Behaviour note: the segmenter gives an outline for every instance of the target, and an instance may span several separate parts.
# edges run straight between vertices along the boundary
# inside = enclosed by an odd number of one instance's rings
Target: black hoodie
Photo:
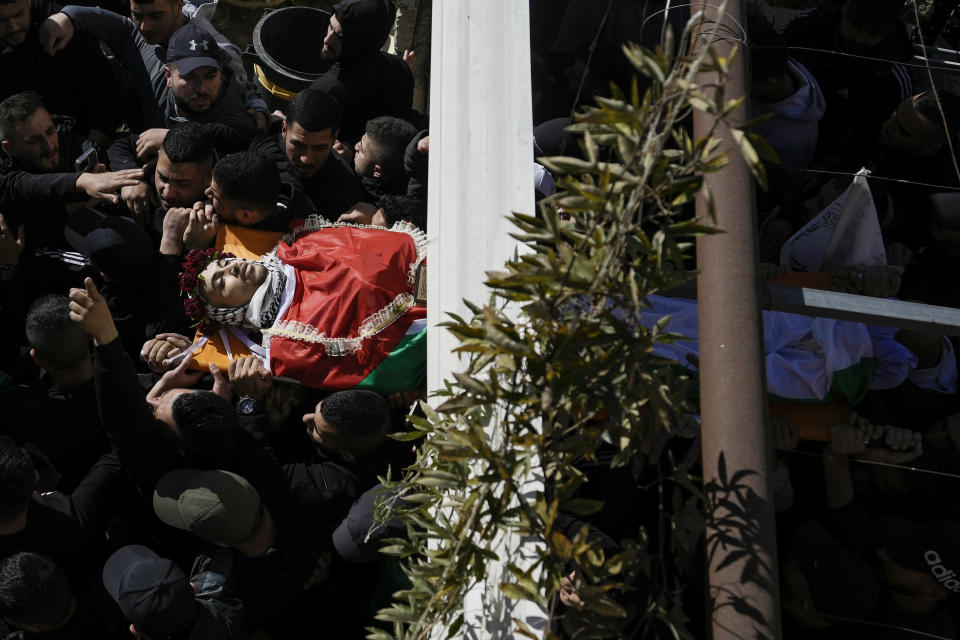
[[[334,5],[333,10],[343,29],[343,45],[337,62],[324,74],[312,84],[311,88],[323,90],[338,98],[343,108],[343,117],[338,138],[351,147],[362,137],[367,120],[386,115],[409,119],[413,93],[413,77],[407,64],[398,56],[382,53],[380,49],[386,41],[396,15],[396,8],[390,0],[344,0]]]

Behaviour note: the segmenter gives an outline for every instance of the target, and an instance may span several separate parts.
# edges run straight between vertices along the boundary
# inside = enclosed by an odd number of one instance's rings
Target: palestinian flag
[[[771,401],[826,403],[831,400],[841,400],[848,406],[854,406],[870,388],[888,388],[901,382],[916,365],[916,356],[894,340],[894,330],[860,323],[769,311],[764,311],[763,316],[767,389]],[[651,307],[641,314],[640,323],[649,328],[666,316],[671,316],[664,330],[686,336],[672,343],[656,343],[654,353],[696,372],[699,354],[697,302],[685,299],[650,296]]]

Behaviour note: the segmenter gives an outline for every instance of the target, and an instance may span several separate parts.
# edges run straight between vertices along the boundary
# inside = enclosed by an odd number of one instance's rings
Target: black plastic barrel
[[[287,92],[294,94],[307,87],[323,73],[330,65],[322,59],[323,41],[326,35],[331,13],[316,8],[301,6],[294,6],[273,10],[267,10],[255,27],[253,34],[253,52],[247,51],[247,55],[254,59],[268,82],[258,77],[261,85],[275,96]]]

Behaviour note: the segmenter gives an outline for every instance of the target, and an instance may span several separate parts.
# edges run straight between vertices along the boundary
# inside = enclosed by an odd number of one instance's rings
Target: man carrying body
[[[79,143],[65,130],[58,129],[39,97],[30,91],[10,97],[0,104],[0,136],[2,143],[0,154],[0,207],[10,228],[15,230],[22,224],[31,247],[59,247],[62,243],[67,204],[90,199],[115,205],[118,201],[115,192],[124,186],[136,184],[143,172],[140,168],[108,173],[76,172],[72,164],[79,151]]]
[[[340,127],[341,109],[336,99],[321,91],[308,89],[300,92],[288,106],[286,118],[282,123],[280,133],[276,138],[260,138],[251,145],[251,149],[264,153],[274,159],[282,171],[283,177],[302,189],[321,215],[333,220],[357,202],[367,198],[356,176],[339,154],[332,152]]]
[[[413,90],[413,77],[409,68],[402,58],[380,52],[395,18],[396,10],[392,2],[381,0],[344,0],[334,5],[323,49],[324,57],[336,63],[309,87],[328,92],[339,100],[345,111],[339,138],[350,150],[363,134],[365,122],[383,115],[408,117],[411,109]]]
[[[366,123],[366,131],[356,146],[353,161],[355,170],[365,190],[375,199],[383,195],[407,195],[408,179],[404,169],[405,154],[409,144],[418,133],[416,127],[404,120],[389,116],[381,116]]]
[[[267,107],[255,89],[247,81],[246,71],[243,65],[240,49],[215,29],[211,22],[216,6],[216,2],[208,2],[198,6],[181,0],[130,0],[129,5],[130,17],[148,44],[166,46],[176,31],[189,22],[208,33],[216,40],[227,59],[227,65],[233,74],[233,78],[243,89],[247,111],[256,121],[259,128],[265,128],[266,124]]]
[[[151,45],[143,37],[133,22],[116,14],[93,7],[68,6],[61,12],[48,17],[41,27],[41,40],[49,54],[53,55],[70,42],[76,29],[89,32],[107,44],[131,75],[141,104],[141,128],[169,127],[174,122],[186,119],[199,122],[215,122],[241,129],[254,127],[254,122],[246,112],[242,90],[234,78],[225,73],[221,61],[221,49],[213,36],[191,23],[179,28],[170,39],[169,46]],[[160,144],[158,139],[153,146],[154,150]]]
[[[211,137],[204,126],[190,121],[178,124],[168,131],[160,147],[152,181],[145,177],[143,181],[121,189],[120,196],[129,211],[146,225],[151,236],[156,240],[161,235],[164,216],[170,208],[192,208],[195,203],[204,199],[204,194],[210,184],[214,162],[214,150]],[[116,140],[108,151],[112,167],[136,166],[136,161],[133,135]]]

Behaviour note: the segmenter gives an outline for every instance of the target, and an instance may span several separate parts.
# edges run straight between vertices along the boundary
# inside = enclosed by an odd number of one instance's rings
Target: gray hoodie
[[[180,119],[175,113],[173,97],[167,85],[164,70],[166,55],[166,45],[147,43],[132,20],[101,8],[71,5],[64,8],[63,12],[70,18],[76,29],[89,32],[108,46],[130,75],[141,106],[141,124],[144,129],[154,127],[167,128]],[[246,111],[247,106],[240,86],[237,81],[225,73],[220,94],[210,109],[202,114],[191,115],[189,119],[200,123],[217,122],[237,128],[253,128],[253,123]]]

